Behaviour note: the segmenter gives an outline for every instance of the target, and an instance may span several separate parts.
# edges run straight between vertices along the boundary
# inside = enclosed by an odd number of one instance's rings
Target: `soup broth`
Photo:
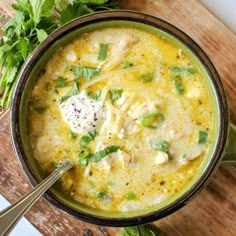
[[[28,130],[32,149],[35,157],[44,171],[50,173],[56,168],[62,160],[70,158],[75,166],[60,178],[59,184],[61,189],[81,204],[98,209],[123,212],[146,208],[161,203],[182,189],[194,176],[208,150],[212,137],[212,108],[209,94],[203,79],[195,66],[182,50],[159,36],[139,29],[115,27],[96,30],[80,36],[53,55],[41,73],[34,87],[29,101],[28,118]]]

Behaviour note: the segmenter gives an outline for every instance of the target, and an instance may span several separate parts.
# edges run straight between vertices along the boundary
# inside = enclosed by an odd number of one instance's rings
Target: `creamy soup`
[[[93,208],[111,211],[128,211],[145,208],[161,203],[182,189],[195,175],[209,147],[212,137],[212,110],[210,98],[204,81],[196,67],[182,50],[159,36],[139,29],[116,27],[118,28],[106,28],[83,34],[57,52],[48,62],[38,79],[34,87],[29,101],[28,120],[29,137],[34,155],[43,170],[48,173],[58,167],[61,161],[68,158],[74,163],[74,167],[63,176],[60,181],[60,188],[78,202]]]

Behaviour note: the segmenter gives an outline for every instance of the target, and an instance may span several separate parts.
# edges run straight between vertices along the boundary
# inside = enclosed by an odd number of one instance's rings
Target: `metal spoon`
[[[45,192],[59,179],[59,177],[73,166],[72,162],[70,160],[66,160],[61,163],[59,168],[58,168],[52,173],[36,187],[30,192],[24,196],[15,203],[0,212],[0,236],[6,235],[10,234],[9,233],[17,223],[24,214],[42,195]]]

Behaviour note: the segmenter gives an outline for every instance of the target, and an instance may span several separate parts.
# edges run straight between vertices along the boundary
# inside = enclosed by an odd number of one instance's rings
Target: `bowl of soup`
[[[228,162],[235,157],[235,147],[226,137],[236,138],[234,127],[230,125],[226,97],[222,83],[216,70],[204,51],[189,37],[174,26],[160,19],[142,13],[130,11],[110,11],[90,15],[74,20],[52,33],[34,52],[22,69],[14,94],[11,115],[11,132],[14,148],[27,176],[34,186],[59,166],[61,161],[69,158],[73,163],[74,167],[62,176],[58,183],[43,196],[58,208],[84,221],[96,224],[111,226],[125,226],[141,224],[157,220],[179,209],[191,200],[209,181],[224,155]]]

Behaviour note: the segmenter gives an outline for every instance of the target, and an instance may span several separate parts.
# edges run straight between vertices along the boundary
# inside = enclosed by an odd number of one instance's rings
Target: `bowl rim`
[[[176,211],[188,203],[192,198],[196,196],[199,191],[204,188],[215,172],[220,162],[227,139],[229,123],[229,118],[226,94],[220,77],[212,62],[202,48],[185,33],[173,25],[163,20],[151,15],[137,11],[125,10],[109,10],[111,11],[106,11],[94,13],[78,18],[66,24],[55,31],[43,42],[37,47],[22,68],[22,69],[18,76],[18,80],[14,92],[12,106],[10,112],[10,130],[11,138],[14,150],[19,161],[22,166],[25,173],[33,186],[36,186],[38,183],[33,173],[30,172],[30,169],[24,159],[24,152],[19,129],[19,119],[21,95],[24,88],[25,83],[27,79],[27,75],[31,70],[36,62],[48,47],[49,47],[60,38],[64,36],[68,32],[75,30],[80,27],[99,22],[110,20],[114,20],[130,21],[147,24],[157,28],[177,38],[193,52],[204,66],[208,73],[214,88],[215,93],[218,100],[219,118],[219,129],[220,131],[214,152],[206,168],[200,178],[192,185],[190,189],[175,201],[157,211],[140,216],[121,218],[109,218],[91,215],[79,212],[67,206],[55,199],[50,192],[44,193],[44,198],[49,202],[61,210],[83,221],[94,224],[116,227],[136,225],[147,223],[160,219]]]

